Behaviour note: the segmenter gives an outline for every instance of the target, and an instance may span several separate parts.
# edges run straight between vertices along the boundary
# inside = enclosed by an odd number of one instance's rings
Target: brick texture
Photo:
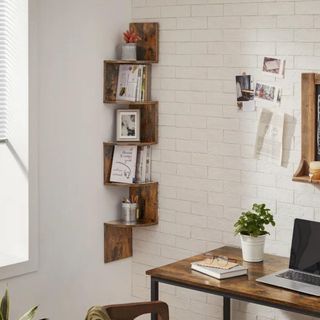
[[[160,142],[153,152],[153,178],[160,181],[159,204],[160,225],[134,231],[134,255],[132,259],[133,295],[138,300],[149,300],[149,280],[145,275],[145,270],[226,244],[240,245],[239,239],[233,235],[233,223],[239,214],[254,202],[265,202],[274,212],[277,225],[266,241],[266,252],[288,256],[289,252],[294,218],[302,218],[320,220],[320,189],[314,186],[292,182],[291,178],[300,161],[300,74],[305,71],[320,72],[320,1],[260,0],[133,0],[132,5],[132,16],[134,21],[158,21],[160,25],[160,63],[153,66],[153,98],[160,101],[159,137]],[[287,113],[284,144],[285,166],[281,167],[253,158],[257,114],[237,112],[234,77],[243,72],[253,75],[256,80],[274,82],[283,87],[284,96],[280,108]],[[222,303],[221,298],[161,284],[160,298],[168,302],[172,320],[213,320],[222,318]],[[265,307],[235,301],[232,306],[234,319],[245,320],[277,320],[312,319]],[[277,55],[286,58],[286,78],[277,80],[261,73],[261,64],[264,55]]]

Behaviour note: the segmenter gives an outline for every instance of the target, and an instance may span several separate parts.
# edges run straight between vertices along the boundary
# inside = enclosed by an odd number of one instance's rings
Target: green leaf
[[[19,320],[32,320],[35,315],[36,311],[38,307],[39,306],[35,306],[22,316]]]
[[[248,235],[256,237],[260,235],[269,234],[265,229],[265,225],[270,225],[275,226],[275,224],[271,210],[267,208],[265,204],[260,204],[254,203],[252,206],[252,211],[242,212],[238,220],[235,222],[234,227],[235,234],[239,234]]]
[[[8,289],[6,289],[5,294],[2,299],[1,302],[0,308],[1,312],[2,320],[8,320],[9,318],[9,300]]]

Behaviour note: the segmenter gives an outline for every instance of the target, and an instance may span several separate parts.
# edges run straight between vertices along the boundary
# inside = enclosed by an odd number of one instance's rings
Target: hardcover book
[[[247,273],[247,268],[244,267],[240,265],[237,265],[229,269],[225,269],[212,267],[204,266],[200,265],[199,262],[195,262],[191,263],[191,269],[207,275],[218,279],[225,279],[248,274]]]
[[[116,145],[114,148],[114,152],[113,156],[110,180],[112,182],[129,183],[133,183],[134,181],[136,169],[137,153],[137,146],[124,146]]]

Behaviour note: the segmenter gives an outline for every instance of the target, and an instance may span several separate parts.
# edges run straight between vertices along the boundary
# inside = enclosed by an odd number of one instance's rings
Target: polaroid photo
[[[280,58],[272,57],[264,57],[263,62],[263,72],[266,74],[277,77],[278,78],[284,78],[285,68],[285,60]]]
[[[268,84],[257,82],[255,86],[254,94],[254,98],[260,100],[267,101],[274,104],[280,104],[281,100],[281,90],[279,87],[269,84]]]
[[[240,110],[248,112],[249,111],[255,111],[254,91],[251,88],[251,76],[249,75],[240,75],[235,77],[236,79],[236,85],[237,101],[237,105],[239,109]]]

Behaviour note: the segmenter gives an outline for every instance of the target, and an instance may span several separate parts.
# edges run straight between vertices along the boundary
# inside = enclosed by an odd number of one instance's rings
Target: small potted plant
[[[243,212],[237,221],[234,225],[235,229],[235,234],[240,234],[242,248],[243,260],[250,262],[258,262],[263,261],[264,248],[265,240],[265,236],[270,233],[265,230],[265,226],[270,224],[275,227],[275,224],[271,210],[267,208],[265,204],[253,204],[252,211]]]
[[[137,42],[141,39],[137,33],[130,29],[123,33],[123,38],[125,43],[122,46],[122,60],[136,60],[137,56],[136,51],[137,53]]]

